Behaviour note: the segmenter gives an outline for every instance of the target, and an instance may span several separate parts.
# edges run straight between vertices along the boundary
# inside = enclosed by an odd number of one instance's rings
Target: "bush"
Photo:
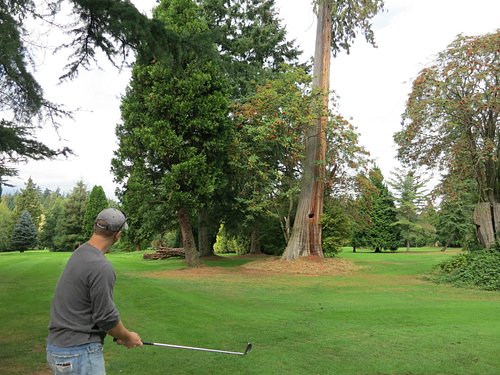
[[[214,251],[216,254],[227,253],[235,253],[239,255],[248,253],[249,244],[246,240],[240,237],[229,235],[222,224],[217,235],[216,243],[214,245]]]
[[[351,232],[351,225],[345,209],[338,200],[330,199],[325,204],[323,215],[321,219],[322,229],[322,244],[324,255],[327,257],[335,257],[340,252],[342,247],[345,246],[349,239]]]
[[[486,290],[500,290],[500,252],[493,250],[481,250],[459,255],[452,258],[436,266],[434,271],[437,276],[438,281],[449,282],[457,286],[468,287],[477,287]]]

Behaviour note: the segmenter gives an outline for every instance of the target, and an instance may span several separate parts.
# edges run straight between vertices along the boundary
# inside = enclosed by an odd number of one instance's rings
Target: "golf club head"
[[[252,344],[250,343],[248,343],[246,348],[243,354],[244,355],[245,355],[249,352],[250,352],[252,348]]]

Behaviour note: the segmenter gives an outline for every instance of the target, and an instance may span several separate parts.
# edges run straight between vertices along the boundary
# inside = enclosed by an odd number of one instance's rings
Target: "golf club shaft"
[[[219,350],[196,347],[184,346],[179,345],[167,344],[151,342],[146,342],[142,341],[143,345],[147,345],[164,347],[181,349],[192,350],[211,352],[227,354],[238,355],[246,355],[252,348],[252,344],[248,343],[246,348],[244,352],[238,352]],[[118,341],[115,337],[112,341]]]
[[[203,348],[197,347],[184,346],[178,345],[166,344],[151,342],[143,342],[144,345],[151,345],[156,346],[173,348],[182,349],[193,350],[211,352],[228,354],[239,355],[243,355],[246,353],[242,352],[237,352],[220,350]]]

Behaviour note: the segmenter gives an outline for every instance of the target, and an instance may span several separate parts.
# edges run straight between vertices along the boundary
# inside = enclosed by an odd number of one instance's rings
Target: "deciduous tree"
[[[498,93],[500,78],[500,31],[480,36],[469,36],[459,35],[437,58],[433,65],[422,70],[414,81],[403,118],[403,128],[394,138],[399,147],[398,154],[401,161],[438,168],[455,173],[463,180],[471,174],[478,185],[478,197],[480,201],[487,202],[489,207],[482,212],[487,216],[482,218],[480,231],[490,232],[492,236],[480,235],[484,246],[490,246],[494,240],[494,234],[499,230],[500,174],[500,97]]]

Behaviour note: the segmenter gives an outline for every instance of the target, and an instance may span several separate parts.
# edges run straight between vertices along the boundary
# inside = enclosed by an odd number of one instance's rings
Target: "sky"
[[[500,27],[500,0],[385,0],[385,10],[372,20],[377,49],[366,43],[362,35],[358,36],[349,54],[343,53],[332,59],[330,88],[336,92],[339,112],[355,126],[360,134],[360,142],[370,153],[387,178],[398,165],[396,158],[396,147],[393,142],[393,134],[400,130],[401,117],[412,82],[420,70],[429,65],[459,34],[478,35],[493,32]],[[58,37],[52,29],[49,35],[43,35],[47,49],[36,57],[37,70],[35,74],[45,93],[47,98],[72,110],[76,110],[73,119],[64,119],[56,132],[49,124],[36,134],[38,139],[55,148],[67,146],[75,151],[75,156],[48,161],[32,161],[18,165],[19,175],[9,181],[17,188],[23,188],[30,176],[40,188],[70,192],[78,180],[83,180],[89,190],[95,185],[101,185],[109,198],[113,198],[116,187],[110,169],[110,163],[117,146],[115,127],[120,121],[120,98],[124,94],[131,75],[129,69],[118,70],[106,62],[105,58],[99,58],[99,67],[94,66],[88,71],[82,70],[76,79],[59,83],[58,78],[63,72],[67,57],[62,53],[53,54],[49,52]],[[290,39],[294,39],[303,52],[302,60],[306,62],[314,53],[316,23],[310,0],[276,0],[276,8]],[[154,4],[155,0],[132,0],[143,13],[149,13]]]

